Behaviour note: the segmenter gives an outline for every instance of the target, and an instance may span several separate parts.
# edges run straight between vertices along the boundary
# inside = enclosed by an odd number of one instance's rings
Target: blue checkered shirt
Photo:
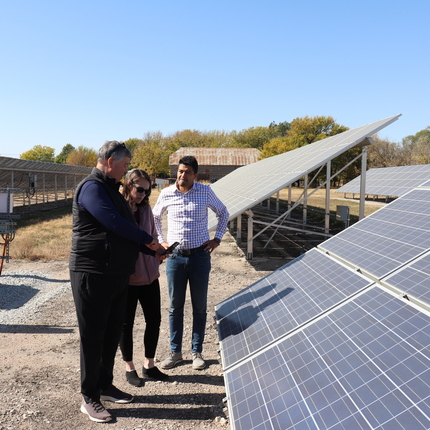
[[[159,238],[160,242],[167,242],[171,244],[176,241],[180,243],[178,249],[192,249],[200,246],[210,238],[208,230],[208,207],[216,214],[218,221],[215,237],[221,240],[226,230],[229,217],[228,210],[215,194],[209,186],[202,184],[198,182],[194,182],[193,186],[188,192],[183,193],[177,189],[176,183],[162,190],[153,209],[155,225]],[[168,232],[166,241],[162,229],[162,216],[167,210]]]

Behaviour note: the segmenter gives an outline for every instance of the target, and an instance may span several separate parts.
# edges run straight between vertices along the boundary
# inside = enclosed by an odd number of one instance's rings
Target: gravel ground
[[[11,429],[39,429],[62,430],[72,428],[77,430],[99,428],[102,424],[91,422],[79,409],[81,398],[79,391],[79,342],[76,318],[70,287],[67,261],[51,261],[46,263],[12,260],[5,264],[0,279],[0,323],[2,371],[0,377],[0,430]],[[118,352],[116,362],[114,383],[119,388],[135,395],[135,402],[126,405],[104,404],[117,419],[105,425],[112,429],[133,430],[228,429],[229,425],[223,402],[225,391],[222,368],[218,352],[218,336],[214,319],[214,306],[218,303],[256,281],[274,269],[265,258],[256,259],[252,267],[228,233],[212,256],[212,268],[208,302],[208,320],[203,355],[209,365],[204,371],[192,370],[190,351],[184,350],[184,364],[165,372],[171,377],[167,382],[147,381],[144,387],[136,388],[127,384],[123,362]],[[160,283],[162,287],[162,322],[160,339],[156,360],[161,362],[169,351],[168,310],[167,282],[162,264]],[[140,310],[137,315],[135,331],[135,364],[139,370],[144,359],[139,351],[144,328],[143,316]],[[185,322],[184,345],[190,345],[191,329],[191,307],[188,300],[186,309]]]

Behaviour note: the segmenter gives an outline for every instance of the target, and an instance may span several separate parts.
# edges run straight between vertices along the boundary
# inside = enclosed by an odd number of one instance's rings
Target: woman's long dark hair
[[[124,184],[122,188],[122,193],[126,201],[129,203],[131,199],[130,192],[128,185],[135,183],[135,181],[141,178],[146,179],[148,182],[150,187],[148,192],[140,203],[135,206],[139,207],[144,206],[149,204],[149,198],[151,193],[152,187],[152,183],[150,178],[146,171],[137,168],[129,171],[126,175],[124,179]]]

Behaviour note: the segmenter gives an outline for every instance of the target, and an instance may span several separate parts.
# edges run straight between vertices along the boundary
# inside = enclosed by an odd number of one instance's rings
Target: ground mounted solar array
[[[430,362],[428,347],[430,340],[430,317],[376,287],[374,287],[309,326],[286,338],[241,364],[225,374],[231,405],[230,414],[236,430],[309,429],[378,429],[395,430],[428,429],[430,425]]]
[[[216,311],[231,427],[235,429],[426,429],[430,428],[430,318],[428,310],[402,297],[414,297],[429,304],[430,270],[430,189],[416,189],[305,254],[218,305]]]
[[[425,182],[430,179],[430,164],[423,165],[401,166],[369,169],[366,173],[365,194],[381,196],[400,196],[421,185]],[[361,176],[359,176],[338,189],[337,192],[342,193],[360,194]]]
[[[235,218],[246,210],[252,207],[311,172],[322,166],[330,160],[361,143],[366,139],[400,118],[399,114],[347,131],[278,155],[263,159],[255,163],[240,167],[211,185],[216,194],[227,207],[231,219]],[[210,212],[209,219],[209,230],[214,229],[217,224],[216,216]]]

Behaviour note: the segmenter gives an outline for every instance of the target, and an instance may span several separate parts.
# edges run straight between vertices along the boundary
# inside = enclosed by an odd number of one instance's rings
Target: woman
[[[168,376],[155,367],[154,360],[156,349],[158,343],[161,318],[161,310],[159,276],[159,260],[152,256],[139,253],[135,273],[130,277],[125,320],[120,341],[120,347],[125,364],[127,381],[134,386],[143,386],[144,382],[138,375],[133,362],[133,327],[138,301],[142,308],[146,324],[144,335],[144,364],[142,369],[143,377],[159,380],[167,380]],[[129,203],[137,223],[141,229],[146,231],[154,237],[158,236],[156,232],[151,208],[149,204],[149,197],[151,193],[151,180],[145,171],[138,169],[133,169],[126,174],[122,191],[124,197]]]

